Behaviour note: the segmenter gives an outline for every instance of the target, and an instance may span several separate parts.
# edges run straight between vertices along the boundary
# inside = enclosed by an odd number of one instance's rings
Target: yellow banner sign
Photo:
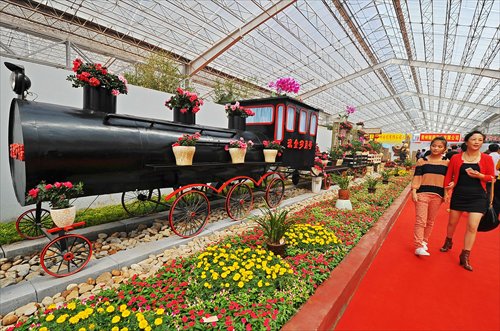
[[[400,144],[404,141],[408,139],[411,140],[411,134],[397,133],[381,133],[383,134],[372,135],[371,133],[370,138],[380,143],[395,144]]]

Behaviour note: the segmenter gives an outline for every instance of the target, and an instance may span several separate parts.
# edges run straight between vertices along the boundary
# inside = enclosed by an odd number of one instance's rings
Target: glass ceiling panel
[[[438,127],[462,133],[484,123],[485,128],[490,117],[498,113],[500,46],[499,37],[500,15],[500,0],[465,0],[454,2],[424,0],[395,2],[387,0],[317,1],[299,0],[258,26],[229,48],[217,53],[213,60],[203,64],[226,75],[251,82],[261,88],[266,88],[268,82],[284,76],[294,77],[303,85],[304,101],[333,114],[343,112],[347,104],[360,105],[362,110],[352,118],[392,131],[396,128],[410,132]],[[66,64],[66,40],[72,41],[71,58],[79,52],[92,60],[112,63],[110,69],[115,72],[127,70],[136,62],[145,60],[151,51],[161,49],[171,52],[182,66],[197,58],[233,32],[245,29],[247,24],[265,12],[272,13],[274,7],[287,2],[262,0],[233,1],[229,0],[197,1],[124,0],[120,1],[88,0],[54,0],[19,2],[0,0],[0,54],[13,54],[19,58],[62,66]],[[209,95],[218,75],[202,70],[192,79],[197,90]],[[490,72],[465,73],[471,68],[490,69]],[[433,67],[432,62],[459,66],[450,68]],[[409,67],[408,53],[415,62]],[[264,93],[256,89],[256,96]],[[462,118],[452,120],[453,115]]]

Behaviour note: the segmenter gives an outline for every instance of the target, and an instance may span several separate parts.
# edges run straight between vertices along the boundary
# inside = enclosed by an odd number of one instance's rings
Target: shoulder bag
[[[491,186],[490,199],[487,211],[486,212],[481,219],[479,224],[478,227],[477,231],[481,232],[485,232],[493,230],[499,226],[500,222],[498,216],[495,211],[493,207],[494,189],[494,180],[491,181]]]

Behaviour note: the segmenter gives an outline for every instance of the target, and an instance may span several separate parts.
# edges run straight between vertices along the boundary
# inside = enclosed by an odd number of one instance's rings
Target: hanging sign
[[[378,135],[375,139],[374,135],[370,134],[370,139],[374,139],[376,141],[380,143],[395,144],[401,144],[402,142],[407,140],[407,138],[411,139],[411,135],[410,134],[398,133],[383,133]]]
[[[436,133],[420,133],[420,141],[425,142],[429,142],[433,140],[435,138],[440,136],[444,137],[447,141],[448,142],[460,142],[461,140],[461,136],[460,134],[456,134]]]

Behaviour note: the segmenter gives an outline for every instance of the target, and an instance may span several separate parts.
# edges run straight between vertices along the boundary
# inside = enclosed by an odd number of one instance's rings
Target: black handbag
[[[477,230],[480,232],[485,232],[493,230],[499,226],[500,222],[498,218],[498,216],[493,207],[494,187],[494,179],[491,183],[491,187],[489,207],[486,212],[481,219]]]

